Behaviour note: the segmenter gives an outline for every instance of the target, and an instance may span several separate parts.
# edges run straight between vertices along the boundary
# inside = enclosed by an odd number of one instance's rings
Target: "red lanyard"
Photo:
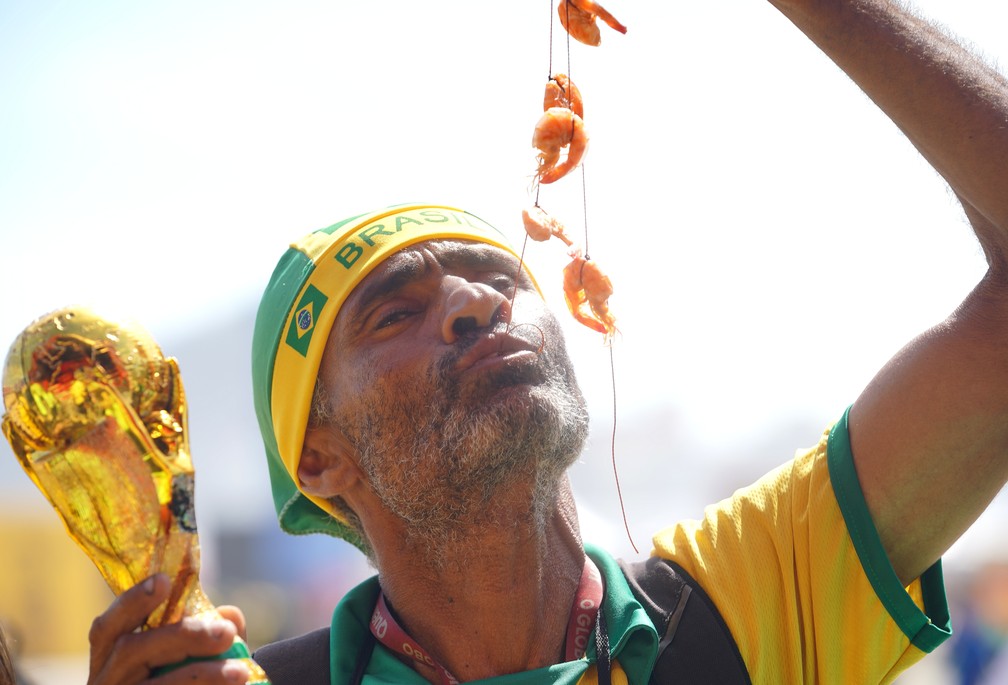
[[[567,630],[565,656],[567,661],[577,660],[584,656],[587,646],[603,596],[603,586],[600,573],[594,563],[587,556],[572,608]],[[383,592],[379,594],[370,624],[370,631],[384,646],[417,662],[425,664],[437,670],[442,685],[458,685],[459,681],[403,630],[391,613],[385,601]]]
[[[567,661],[574,661],[584,656],[595,622],[603,596],[603,585],[600,573],[595,564],[586,555],[585,564],[572,608],[567,628],[565,657]]]

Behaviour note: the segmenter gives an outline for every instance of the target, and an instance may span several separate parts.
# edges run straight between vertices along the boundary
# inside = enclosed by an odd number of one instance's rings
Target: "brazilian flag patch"
[[[307,357],[307,352],[309,348],[317,319],[320,315],[323,308],[328,300],[327,296],[315,287],[309,284],[297,305],[286,336],[286,344],[294,349],[303,357]]]

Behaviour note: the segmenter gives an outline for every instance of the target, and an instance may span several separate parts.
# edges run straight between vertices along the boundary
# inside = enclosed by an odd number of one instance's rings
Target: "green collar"
[[[596,564],[602,574],[606,587],[603,603],[612,654],[620,663],[627,675],[630,685],[645,685],[649,680],[657,655],[659,636],[645,610],[632,593],[624,575],[613,557],[598,547],[586,544],[585,551]],[[587,657],[593,662],[596,658],[593,640]]]
[[[612,654],[626,672],[630,685],[647,685],[657,654],[658,636],[644,609],[634,597],[617,563],[609,554],[594,546],[586,545],[585,550],[598,567],[604,579],[606,590],[603,606],[609,631]],[[379,590],[378,578],[374,576],[351,590],[339,603],[333,614],[330,644],[331,682],[335,685],[349,682],[356,665],[356,657],[369,629],[369,622]],[[479,682],[501,685],[576,685],[590,663],[595,662],[595,648],[592,640],[586,659],[558,664],[549,667],[497,677]],[[382,646],[377,644],[369,663],[365,683],[373,678],[405,685],[427,685],[427,681]]]

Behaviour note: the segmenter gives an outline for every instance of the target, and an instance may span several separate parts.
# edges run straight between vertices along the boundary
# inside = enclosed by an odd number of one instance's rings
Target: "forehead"
[[[438,239],[426,241],[409,246],[391,255],[366,276],[347,298],[343,308],[353,310],[374,299],[433,272],[442,271],[484,271],[495,270],[517,275],[520,267],[518,259],[511,253],[490,244],[459,240]]]
[[[421,242],[407,247],[393,254],[374,270],[372,274],[395,270],[408,263],[417,263],[429,259],[445,268],[513,266],[518,269],[518,260],[509,252],[492,244],[456,239],[434,239]]]

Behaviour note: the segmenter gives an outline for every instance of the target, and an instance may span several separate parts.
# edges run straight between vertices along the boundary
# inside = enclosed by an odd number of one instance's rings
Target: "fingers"
[[[151,681],[149,685],[192,685],[196,683],[203,685],[245,685],[250,677],[248,669],[243,662],[236,660],[212,660],[193,663],[166,673]]]
[[[246,621],[243,613],[238,607],[230,605],[224,605],[216,607],[219,614],[225,619],[234,624],[238,635],[243,640],[247,640],[247,636]]]
[[[192,657],[212,657],[230,648],[237,633],[236,625],[225,618],[207,619],[188,617],[178,623],[136,633],[147,617],[170,593],[170,580],[159,573],[121,594],[106,611],[93,622],[90,633],[91,655],[89,685],[132,685],[148,682],[153,668],[183,662]],[[240,661],[212,660],[188,664],[164,674],[152,682],[165,685],[177,682],[224,683],[244,683],[248,673]],[[239,610],[233,608],[229,613],[239,618],[244,629],[244,619]]]
[[[118,596],[107,611],[93,621],[89,635],[89,640],[91,647],[90,674],[89,683],[93,681],[96,673],[100,671],[108,659],[119,637],[132,632],[143,624],[149,614],[167,597],[170,587],[169,579],[161,573],[149,578]]]

